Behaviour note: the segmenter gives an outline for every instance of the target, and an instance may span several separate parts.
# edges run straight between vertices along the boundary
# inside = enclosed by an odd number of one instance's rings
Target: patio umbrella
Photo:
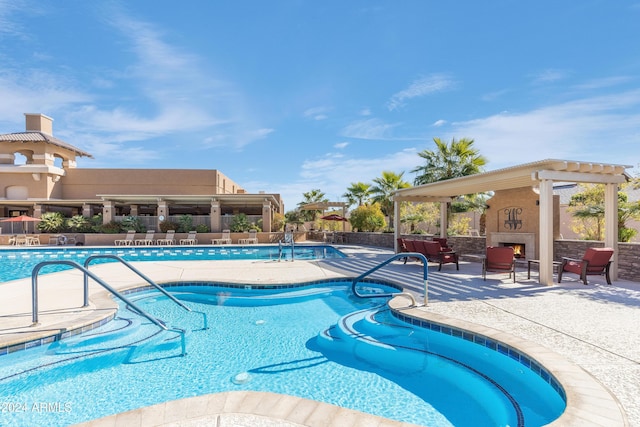
[[[321,220],[334,221],[342,221],[344,222],[349,221],[346,218],[340,215],[336,214],[329,214],[331,215],[327,215],[320,218]]]
[[[12,230],[11,231],[13,234],[13,223],[21,222],[22,226],[22,230],[26,235],[26,227],[27,223],[41,221],[41,219],[40,218],[36,218],[25,215],[20,215],[20,216],[8,218],[8,219],[1,220],[0,222],[10,222]]]

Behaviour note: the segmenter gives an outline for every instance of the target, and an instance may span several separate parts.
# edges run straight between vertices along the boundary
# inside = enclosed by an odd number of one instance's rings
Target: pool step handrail
[[[42,267],[49,265],[67,265],[77,269],[83,272],[86,280],[87,276],[90,277],[113,295],[125,303],[138,314],[145,318],[163,330],[180,334],[182,347],[182,355],[186,355],[186,343],[185,330],[180,328],[170,328],[162,321],[147,313],[130,300],[87,269],[81,265],[74,261],[66,260],[51,260],[38,263],[32,270],[32,326],[38,325],[38,274]],[[86,288],[84,298],[85,304],[83,307],[88,307],[88,291]]]
[[[104,258],[117,260],[143,279],[149,284],[184,309],[190,312],[194,312],[191,309],[160,286],[147,276],[121,257],[117,255],[109,254],[94,254],[86,258],[84,262],[84,266],[87,270],[92,260],[97,259]],[[85,306],[88,306],[88,278],[85,274],[84,281]],[[203,315],[204,319],[204,325],[203,329],[208,329],[208,320],[205,312],[197,312]]]
[[[279,250],[278,261],[282,261],[281,260],[283,253],[283,243],[286,244],[284,245],[289,244],[291,249],[291,261],[294,261],[295,248],[295,244],[293,232],[286,232],[285,230],[284,235],[284,239],[279,241]]]
[[[358,282],[379,269],[398,259],[408,257],[413,257],[418,258],[422,261],[423,265],[424,298],[423,302],[425,307],[428,303],[428,262],[425,256],[421,253],[407,252],[403,252],[394,255],[385,261],[370,269],[352,280],[352,292],[357,296],[361,298],[388,297],[402,295],[410,296],[412,300],[412,304],[415,305],[415,298],[410,294],[406,292],[396,293],[365,295],[358,293],[356,286]]]

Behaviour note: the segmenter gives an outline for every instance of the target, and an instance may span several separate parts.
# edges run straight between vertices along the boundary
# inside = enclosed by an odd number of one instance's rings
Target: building
[[[261,222],[263,231],[270,231],[275,213],[284,213],[284,206],[279,194],[261,192],[256,194],[247,193],[242,187],[217,170],[165,169],[106,169],[76,168],[77,157],[93,158],[90,154],[53,136],[53,119],[43,114],[25,114],[26,122],[25,131],[0,135],[0,217],[15,217],[23,214],[39,217],[45,212],[60,212],[67,216],[82,215],[88,218],[102,213],[104,224],[130,215],[140,217],[148,228],[157,230],[160,222],[187,214],[192,215],[194,225],[205,224],[215,233],[229,228],[234,215],[246,214],[251,222]]]

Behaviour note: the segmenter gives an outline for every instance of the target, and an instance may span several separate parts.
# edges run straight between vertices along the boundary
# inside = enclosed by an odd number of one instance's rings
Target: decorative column
[[[33,216],[36,218],[41,218],[43,212],[42,207],[44,207],[40,204],[34,204],[33,209]]]
[[[210,221],[210,227],[212,232],[221,232],[221,213],[220,202],[216,199],[211,200]]]
[[[166,220],[168,215],[168,205],[166,201],[162,199],[158,199],[157,212],[157,221],[155,227],[157,231],[159,228],[159,223]]]
[[[540,203],[539,210],[540,214],[539,219],[539,283],[545,285],[554,285],[553,274],[553,184],[553,180],[549,179],[541,179],[539,182],[539,195]]]
[[[83,204],[82,209],[82,216],[86,218],[91,218],[92,216],[92,214],[91,205],[87,204]]]
[[[266,199],[263,202],[262,212],[263,232],[271,232],[271,226],[272,220],[271,222],[272,217],[271,210],[271,202]]]
[[[605,205],[604,220],[605,226],[604,241],[604,246],[614,250],[613,261],[610,270],[610,276],[611,280],[617,280],[618,276],[618,208],[618,183],[607,183],[605,186]]]
[[[138,216],[138,206],[137,204],[134,204],[130,205],[130,216]]]
[[[106,200],[108,201],[103,201],[103,206],[102,210],[103,216],[103,224],[107,224],[111,222],[113,220],[114,210],[114,201],[110,201]]]

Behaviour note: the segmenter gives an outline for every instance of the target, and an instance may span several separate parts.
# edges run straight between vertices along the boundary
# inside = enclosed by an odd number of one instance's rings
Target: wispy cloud
[[[347,148],[346,147],[350,144],[347,142],[342,142],[334,144],[334,148],[341,149]]]
[[[548,69],[540,72],[532,76],[532,82],[535,84],[542,84],[549,83],[557,81],[562,80],[568,77],[569,73],[564,70],[552,69]]]
[[[330,111],[330,108],[326,107],[313,107],[315,108],[310,108],[305,111],[304,110],[303,116],[307,118],[310,118],[314,120],[324,120],[328,118],[328,111]]]
[[[564,158],[575,160],[620,163],[620,153],[637,153],[637,147],[640,143],[640,133],[637,126],[640,121],[640,114],[636,112],[640,104],[640,89],[607,96],[587,98],[541,108],[528,112],[517,114],[500,114],[465,122],[453,123],[452,136],[473,138],[479,151],[490,160],[492,168],[510,165],[532,160],[539,160],[547,158]],[[633,163],[638,160],[634,158],[629,162]]]
[[[405,101],[413,98],[425,96],[434,93],[450,90],[456,86],[455,82],[450,76],[443,74],[434,74],[429,76],[418,79],[413,82],[406,88],[394,94],[389,101],[387,105],[388,109],[392,111],[404,105]]]
[[[434,122],[432,126],[436,127],[440,127],[446,124],[448,122],[445,120],[441,119]]]
[[[376,118],[362,120],[356,121],[346,126],[340,133],[343,137],[371,140],[383,140],[391,138],[391,130],[399,124],[388,124]]]

